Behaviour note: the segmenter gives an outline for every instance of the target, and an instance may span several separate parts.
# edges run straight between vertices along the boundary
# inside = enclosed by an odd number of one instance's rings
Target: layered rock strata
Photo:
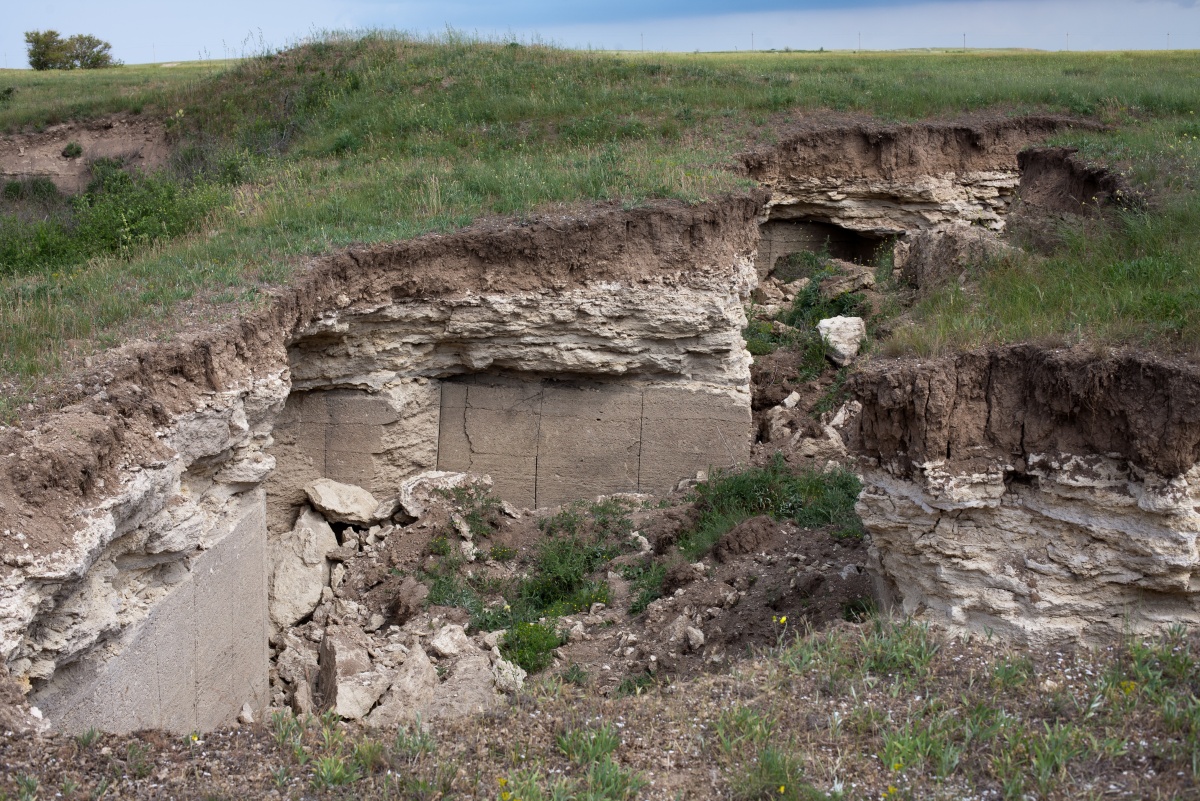
[[[853,392],[864,408],[852,426],[851,447],[862,456],[865,487],[857,507],[872,540],[873,569],[881,592],[905,612],[961,631],[990,632],[1012,640],[1047,646],[1065,641],[1102,642],[1126,633],[1146,633],[1172,624],[1200,622],[1200,371],[1195,366],[1162,361],[1144,355],[1046,350],[1031,346],[1014,346],[927,361],[907,361],[870,367],[853,380]]]
[[[744,324],[738,295],[752,289],[751,259],[763,197],[755,194],[697,208],[668,204],[628,212],[614,207],[517,225],[484,224],[451,236],[431,236],[398,245],[351,251],[316,261],[257,312],[162,343],[135,343],[108,354],[45,414],[0,433],[0,661],[54,726],[126,731],[152,725],[180,732],[232,723],[245,709],[256,716],[266,704],[271,553],[295,555],[324,576],[321,560],[302,543],[283,542],[300,508],[275,490],[300,491],[333,464],[346,471],[365,461],[375,478],[391,484],[436,463],[442,379],[496,367],[543,377],[599,373],[602,378],[691,387],[744,405],[749,422],[748,361],[737,333]],[[349,416],[320,422],[342,449],[322,447],[321,468],[290,457],[310,443],[314,429],[287,425],[298,400],[338,401]],[[367,445],[354,451],[345,443],[353,434]],[[268,539],[268,519],[285,520]],[[523,334],[515,326],[544,321]]]

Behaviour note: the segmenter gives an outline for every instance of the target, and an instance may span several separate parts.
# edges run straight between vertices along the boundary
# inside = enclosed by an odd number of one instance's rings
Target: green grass
[[[565,642],[557,633],[554,620],[543,623],[518,621],[505,633],[500,646],[501,652],[506,659],[515,663],[531,674],[539,672],[549,666],[553,661],[553,651]]]
[[[1109,212],[1104,219],[1086,218],[1062,223],[1050,253],[1005,259],[976,268],[968,287],[950,286],[918,304],[916,327],[902,330],[887,347],[888,352],[915,352],[928,356],[985,343],[1032,340],[1063,344],[1090,342],[1150,345],[1192,351],[1200,342],[1200,197],[1195,190],[1200,183],[1200,123],[1191,111],[1185,117],[1151,121],[1106,134],[1074,134],[1060,138],[1057,143],[1076,146],[1087,161],[1118,166],[1137,185],[1151,188],[1150,207]]]
[[[4,72],[15,91],[0,110],[0,127],[9,128],[125,110],[168,118],[178,149],[171,169],[182,186],[211,183],[220,199],[199,225],[188,225],[107,255],[89,250],[70,263],[0,277],[0,370],[18,385],[6,392],[8,411],[31,385],[82,353],[117,342],[137,323],[170,328],[171,309],[182,300],[241,305],[257,303],[260,285],[286,281],[299,257],[362,242],[394,240],[460,227],[483,214],[523,215],[548,204],[614,199],[633,205],[658,196],[692,201],[749,186],[726,167],[754,136],[770,138],[772,114],[806,108],[854,110],[902,120],[996,106],[1008,112],[1051,110],[1126,119],[1161,116],[1163,126],[1200,106],[1200,87],[1192,54],[798,54],[620,56],[478,42],[454,34],[429,42],[389,33],[359,38],[335,36],[275,58],[53,74]],[[1167,298],[1147,290],[1122,314],[1182,316]],[[1186,229],[1195,207],[1187,207],[1167,226]],[[1107,248],[1127,251],[1124,232]]]
[[[0,70],[0,95],[12,88],[8,101],[0,102],[0,132],[9,133],[30,128],[42,128],[70,120],[114,113],[162,113],[172,98],[187,94],[197,85],[234,66],[235,61],[192,61],[165,67],[159,64],[139,65],[97,70]]]
[[[687,559],[694,561],[707,553],[725,533],[744,520],[759,515],[769,515],[781,520],[789,519],[802,527],[836,526],[835,537],[859,537],[862,533],[861,523],[853,508],[862,485],[852,472],[840,469],[823,472],[812,470],[792,471],[778,454],[775,459],[765,467],[720,473],[696,487],[696,508],[700,516],[693,529],[681,536],[679,546]]]
[[[508,629],[501,646],[502,653],[532,674],[550,665],[554,649],[563,643],[557,632],[557,621],[560,616],[588,611],[594,603],[611,603],[608,582],[593,576],[613,558],[633,547],[630,538],[633,529],[630,503],[611,499],[596,503],[577,502],[538,522],[545,535],[526,559],[527,568],[521,577],[509,580],[488,579],[478,575],[462,575],[463,560],[447,536],[434,537],[429,550],[438,559],[421,577],[430,587],[428,600],[431,604],[462,607],[471,613],[471,627],[480,630]],[[478,513],[478,525],[490,532],[489,518],[499,507],[486,493],[473,491],[455,496],[469,526],[472,510]],[[487,597],[502,596],[503,604],[484,604]],[[516,552],[500,554],[511,559]]]

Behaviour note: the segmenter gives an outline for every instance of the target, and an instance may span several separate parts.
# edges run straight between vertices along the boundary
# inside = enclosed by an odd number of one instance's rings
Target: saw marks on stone
[[[513,503],[531,508],[550,506],[585,497],[618,492],[663,492],[700,470],[734,465],[749,458],[749,409],[727,394],[693,389],[612,382],[579,382],[521,379],[488,375],[464,377],[443,383],[438,469],[491,474],[498,494]]]

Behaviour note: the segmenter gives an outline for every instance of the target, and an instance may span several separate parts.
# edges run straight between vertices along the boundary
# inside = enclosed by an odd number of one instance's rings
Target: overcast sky
[[[268,47],[281,48],[323,30],[379,27],[424,32],[444,30],[446,26],[488,37],[535,38],[570,47],[688,51],[767,49],[854,49],[860,40],[864,49],[961,46],[966,33],[968,47],[1019,47],[1062,50],[1165,49],[1200,49],[1200,2],[1196,0],[701,0],[605,0],[596,3],[567,0],[439,0],[207,0],[197,3],[165,3],[160,0],[5,0],[0,41],[7,67],[27,67],[23,31],[53,28],[64,34],[91,33],[112,43],[115,56],[130,64],[234,56]]]

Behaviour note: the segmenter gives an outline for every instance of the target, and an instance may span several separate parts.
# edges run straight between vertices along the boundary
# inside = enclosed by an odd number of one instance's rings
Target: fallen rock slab
[[[314,612],[321,599],[322,589],[330,582],[330,566],[325,554],[338,547],[337,538],[328,523],[311,509],[305,507],[292,530],[281,537],[271,548],[273,571],[270,585],[269,612],[273,624],[281,630],[293,625]]]
[[[306,487],[305,491],[312,505],[323,514],[328,521],[360,526],[369,526],[380,521],[374,516],[380,505],[370,492],[360,487],[344,484],[325,478],[316,481]]]
[[[840,367],[853,362],[857,356],[866,335],[865,321],[859,317],[839,317],[822,320],[817,325],[818,331],[827,348],[827,357],[836,365]]]

